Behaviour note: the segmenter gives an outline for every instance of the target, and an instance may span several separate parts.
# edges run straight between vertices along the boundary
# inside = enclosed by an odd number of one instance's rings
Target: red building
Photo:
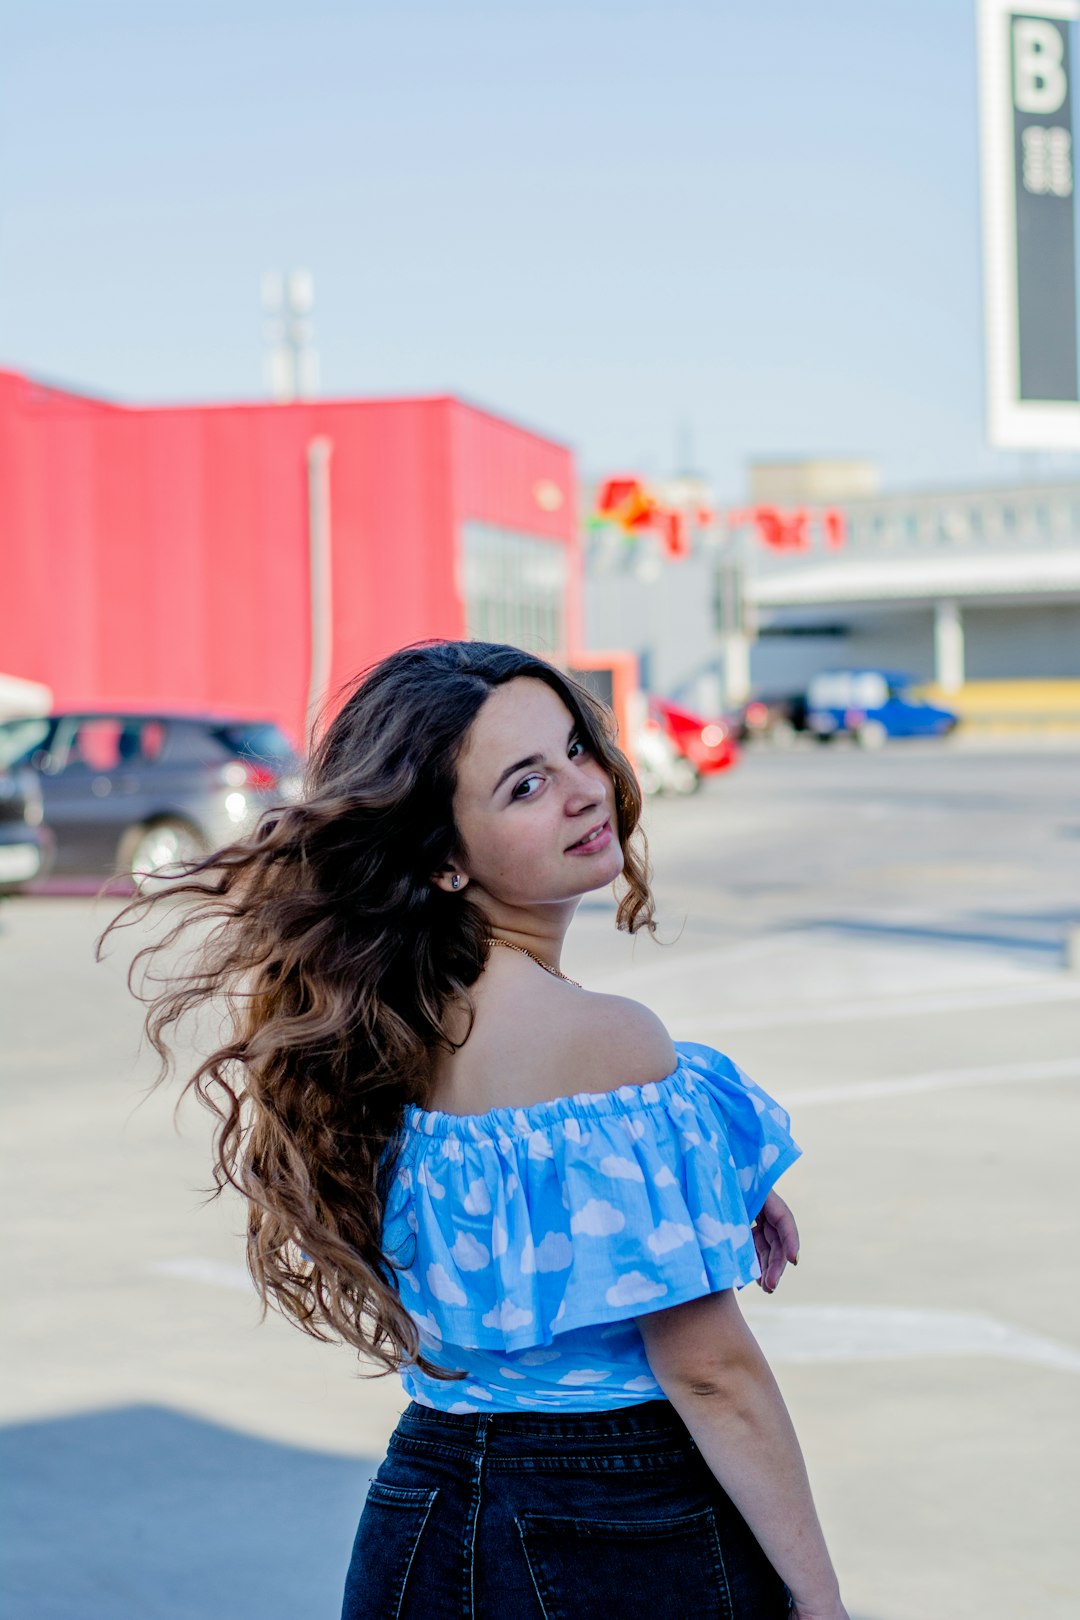
[[[573,459],[567,449],[453,398],[153,408],[119,406],[47,387],[21,375],[0,371],[0,673],[46,684],[57,708],[103,706],[229,709],[278,721],[297,744],[303,742],[309,705],[397,646],[428,637],[477,637],[511,641],[567,662],[579,647],[580,572]]]

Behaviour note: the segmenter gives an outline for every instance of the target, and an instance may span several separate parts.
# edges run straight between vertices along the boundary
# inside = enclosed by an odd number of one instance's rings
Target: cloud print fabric
[[[402,1296],[420,1329],[423,1348],[432,1360],[468,1373],[464,1381],[445,1382],[405,1369],[404,1386],[413,1399],[451,1411],[599,1410],[658,1397],[634,1316],[752,1281],[760,1275],[750,1229],[771,1186],[799,1155],[785,1111],[726,1056],[704,1045],[680,1042],[674,1073],[657,1083],[462,1117],[410,1108],[386,1207],[383,1248],[397,1267]]]

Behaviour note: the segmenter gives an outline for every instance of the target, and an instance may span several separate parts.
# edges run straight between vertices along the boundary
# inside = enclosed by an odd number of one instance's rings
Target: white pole
[[[308,443],[307,452],[310,629],[310,658],[306,721],[306,738],[309,749],[314,743],[313,731],[320,705],[327,695],[332,667],[332,579],[330,462],[333,449],[331,439],[317,436]]]
[[[955,693],[965,684],[965,658],[963,626],[959,606],[955,601],[938,601],[935,605],[934,637],[935,641],[935,680],[940,689],[947,693]]]

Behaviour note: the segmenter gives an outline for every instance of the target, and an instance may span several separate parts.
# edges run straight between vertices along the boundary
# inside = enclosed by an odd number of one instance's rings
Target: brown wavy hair
[[[274,1306],[316,1339],[343,1339],[386,1372],[410,1360],[435,1376],[453,1376],[421,1356],[416,1326],[399,1298],[395,1269],[380,1247],[384,1200],[406,1104],[424,1104],[433,1049],[454,1049],[447,1027],[486,963],[488,924],[467,893],[447,894],[430,879],[465,854],[453,817],[456,762],[472,723],[491,690],[521,676],[544,681],[566,704],[587,747],[611,774],[624,861],[616,925],[629,932],[654,927],[638,783],[616,741],[613,716],[579,684],[547,662],[513,646],[447,641],[405,647],[359,676],[313,749],[299,802],[268,808],[251,833],[184,867],[171,883],[148,887],[120,911],[97,940],[97,960],[110,930],[162,905],[182,911],[165,936],[134,954],[127,983],[148,1008],[145,1032],[161,1063],[155,1086],[169,1077],[179,1022],[220,1005],[224,1040],[183,1083],[214,1115],[214,1196],[232,1185],[247,1199],[247,1263],[264,1308]],[[194,927],[198,941],[182,972],[170,960],[164,989],[150,995],[133,983],[139,965],[189,938]]]

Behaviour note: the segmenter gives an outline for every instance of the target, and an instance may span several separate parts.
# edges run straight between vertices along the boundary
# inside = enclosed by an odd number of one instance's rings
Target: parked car
[[[742,705],[735,715],[735,729],[738,740],[744,742],[754,739],[767,739],[777,746],[785,746],[793,740],[796,733],[806,732],[807,726],[807,701],[805,692],[755,695]]]
[[[0,723],[0,758],[35,771],[42,795],[45,823],[55,839],[54,873],[130,874],[137,885],[176,861],[200,856],[250,830],[264,808],[299,796],[303,763],[279,728],[267,720],[173,713],[96,711],[58,713]]]
[[[889,738],[946,735],[956,727],[959,717],[951,711],[931,705],[916,694],[917,677],[902,672],[874,669],[823,671],[810,681],[807,694],[807,726],[823,742],[842,734],[851,735],[862,747],[880,747]]]
[[[699,783],[698,774],[692,765],[674,744],[666,729],[658,720],[647,713],[634,734],[633,753],[636,772],[641,791],[647,797],[662,793],[686,794],[694,792]]]
[[[50,868],[53,846],[52,834],[43,826],[43,806],[42,795],[36,774],[25,766],[9,767],[0,752],[0,896],[15,894]]]
[[[729,722],[719,719],[707,720],[681,706],[664,699],[652,697],[649,703],[650,718],[662,727],[682,758],[692,770],[684,769],[681,774],[684,785],[675,791],[695,792],[703,776],[728,769],[738,760],[738,752]]]

